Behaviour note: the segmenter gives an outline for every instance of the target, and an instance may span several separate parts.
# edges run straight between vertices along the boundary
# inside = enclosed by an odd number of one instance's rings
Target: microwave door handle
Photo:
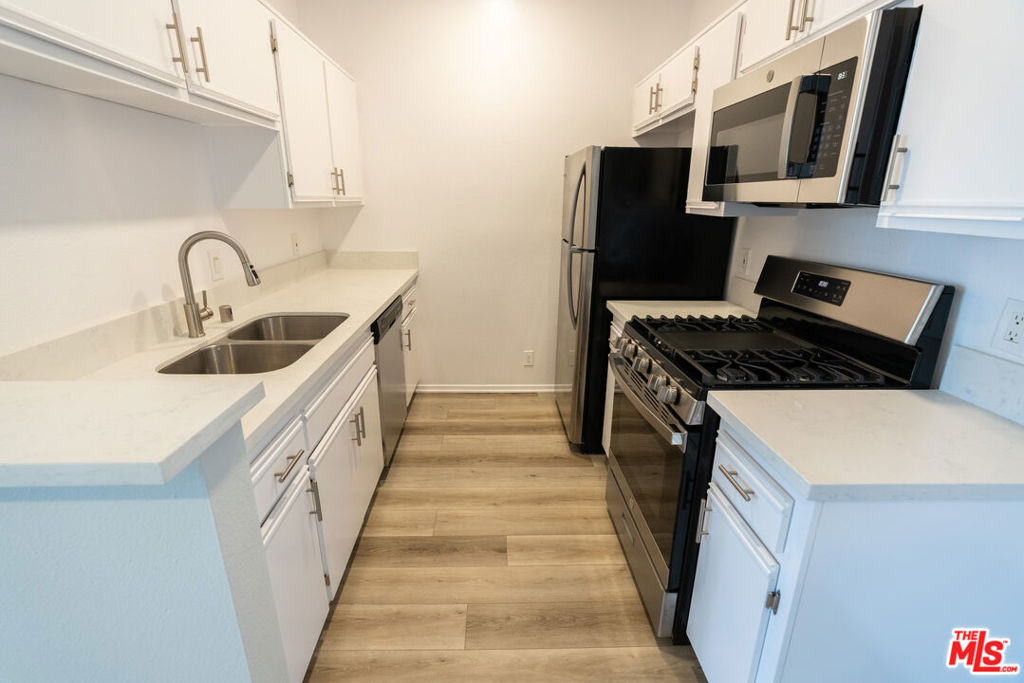
[[[787,101],[782,128],[778,161],[778,179],[788,178],[789,150],[791,143],[796,107],[801,88],[803,76],[798,76],[792,80]]]
[[[794,176],[789,175],[789,155],[797,107],[798,99],[801,94],[813,94],[820,105],[820,98],[828,95],[831,79],[829,75],[815,74],[796,77],[791,82],[784,119],[780,143],[778,170],[778,179],[785,179],[795,177],[805,177],[798,174]],[[815,120],[815,126],[820,125],[821,121]]]

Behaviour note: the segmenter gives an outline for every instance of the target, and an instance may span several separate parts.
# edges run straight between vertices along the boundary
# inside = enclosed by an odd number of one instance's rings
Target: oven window
[[[625,479],[625,483],[636,502],[666,564],[670,565],[673,536],[678,512],[684,453],[680,447],[672,445],[653,429],[618,388],[614,395],[611,435],[611,450]]]
[[[714,185],[773,180],[778,179],[780,146],[790,86],[788,82],[773,89],[714,112],[712,126],[707,176],[707,185]]]

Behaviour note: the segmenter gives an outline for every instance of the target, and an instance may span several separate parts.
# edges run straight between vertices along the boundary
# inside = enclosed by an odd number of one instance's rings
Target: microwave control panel
[[[832,305],[841,306],[851,285],[850,281],[803,271],[801,270],[791,291]]]
[[[817,74],[830,77],[830,83],[827,95],[819,105],[822,109],[819,113],[821,125],[815,128],[811,142],[811,155],[815,160],[812,177],[831,177],[837,174],[847,118],[853,96],[853,87],[857,66],[857,58],[852,58],[821,70]]]

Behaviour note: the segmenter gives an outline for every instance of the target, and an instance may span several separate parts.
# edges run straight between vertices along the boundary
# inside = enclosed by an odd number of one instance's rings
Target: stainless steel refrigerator
[[[606,304],[609,299],[679,300],[688,299],[723,299],[735,220],[685,214],[685,206],[690,154],[687,148],[624,148],[591,146],[565,158],[555,382],[556,402],[569,442],[582,453],[602,452],[600,441],[603,415],[610,317]]]

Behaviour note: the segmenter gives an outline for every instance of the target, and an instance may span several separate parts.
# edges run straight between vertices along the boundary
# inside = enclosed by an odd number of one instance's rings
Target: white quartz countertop
[[[781,483],[806,498],[822,500],[847,499],[1024,499],[1024,427],[940,391],[887,390],[745,390],[710,392],[708,404],[759,460],[782,477]]]
[[[294,410],[299,400],[324,379],[322,373],[367,337],[370,325],[397,296],[416,280],[418,270],[413,269],[325,269],[246,305],[234,308],[235,321],[221,324],[216,317],[204,323],[207,336],[202,339],[180,338],[133,355],[90,375],[86,380],[148,380],[156,387],[166,386],[171,391],[187,391],[197,395],[214,390],[231,380],[244,376],[262,383],[266,397],[245,414],[241,420],[247,448],[251,453],[272,437],[281,419]],[[162,375],[155,372],[157,368],[200,347],[217,341],[233,329],[256,317],[283,312],[347,313],[350,317],[290,366],[272,372],[249,375]]]
[[[111,382],[58,381],[0,382],[0,487],[127,485],[166,484],[228,430],[265,395],[259,380],[236,376],[198,392],[184,384],[150,380]]]
[[[702,316],[727,316],[731,315],[738,316],[746,315],[756,317],[756,313],[727,301],[657,301],[635,300],[614,300],[607,302],[607,307],[615,316],[624,318],[628,320],[635,316]]]

